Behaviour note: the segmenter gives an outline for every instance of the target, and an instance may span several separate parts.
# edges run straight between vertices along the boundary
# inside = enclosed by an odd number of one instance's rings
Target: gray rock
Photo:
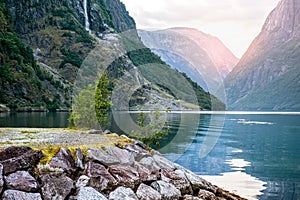
[[[218,196],[217,198],[216,195],[214,193],[204,190],[200,190],[198,194],[198,197],[201,199],[217,200],[218,200]]]
[[[117,183],[116,179],[112,176],[104,166],[98,163],[96,163],[91,161],[86,164],[86,168],[84,172],[84,174],[88,176],[90,178],[89,185],[90,186],[95,188],[100,191],[107,190],[111,190],[115,188]]]
[[[142,149],[146,149],[147,145],[140,141],[136,140],[134,140],[134,145],[136,145],[142,148]]]
[[[76,163],[78,168],[80,169],[84,169],[83,161],[84,157],[81,149],[78,147],[76,151],[77,162]]]
[[[175,171],[167,170],[163,169],[162,171],[161,169],[161,179],[172,184],[178,189],[179,189],[182,195],[189,194],[193,194],[193,191],[189,181],[187,179],[184,175],[180,173],[176,173]]]
[[[151,187],[142,183],[141,183],[137,190],[136,194],[139,200],[160,200],[162,199],[160,193]]]
[[[134,189],[141,181],[139,177],[139,175],[135,168],[132,167],[128,165],[115,165],[109,167],[109,172],[116,178],[118,187],[119,186],[123,186],[128,187]]]
[[[52,167],[56,168],[60,168],[67,172],[67,173],[71,175],[75,173],[76,171],[77,170],[75,161],[71,153],[68,149],[64,148],[61,148],[59,152],[52,158],[49,164]]]
[[[84,175],[80,176],[76,182],[75,187],[76,185],[76,188],[84,187],[88,185],[90,180],[90,177],[86,176],[87,175]]]
[[[204,200],[201,198],[190,195],[185,195],[184,197],[183,195],[183,200]]]
[[[100,130],[92,129],[93,130],[89,130],[88,133],[89,134],[107,134],[105,133]]]
[[[124,149],[121,149],[117,147],[108,146],[110,147],[106,147],[107,152],[112,156],[118,159],[121,164],[126,164],[131,165],[135,162],[133,154],[128,151]]]
[[[207,190],[212,192],[215,193],[216,193],[217,189],[217,187],[213,185],[209,182],[200,177],[192,172],[188,170],[184,169],[180,170],[176,170],[176,173],[180,174],[184,174],[189,181],[191,185],[194,192],[195,193],[196,193],[201,189]]]
[[[0,152],[0,161],[2,161],[7,160],[11,158],[18,157],[26,153],[27,152],[33,150],[29,147],[21,146],[11,146],[6,148]]]
[[[42,193],[44,200],[60,199],[64,199],[69,195],[71,191],[74,187],[73,182],[73,180],[68,177],[64,174],[43,174],[45,175],[41,175],[42,191]]]
[[[159,172],[161,168],[158,165],[152,157],[144,157],[146,158],[142,158],[138,163],[148,169],[151,173],[152,174],[157,174],[155,175],[159,176]]]
[[[152,187],[161,194],[162,198],[162,199],[169,200],[178,200],[181,196],[181,192],[173,185],[164,181],[159,180],[152,183],[151,186]]]
[[[138,200],[137,196],[135,194],[132,189],[121,186],[122,187],[118,187],[117,189],[110,193],[109,198],[109,200]]]
[[[133,165],[133,166],[136,170],[138,173],[141,180],[141,181],[145,182],[150,181],[154,181],[159,179],[160,175],[158,170],[156,171],[157,170],[150,171],[149,169],[137,162],[136,161]]]
[[[110,130],[106,129],[103,133],[104,134],[111,134],[112,132]]]
[[[132,153],[136,161],[140,161],[142,158],[147,157],[151,157],[151,154],[149,152],[137,145],[128,144],[123,147],[123,149],[125,149]]]
[[[0,166],[0,194],[2,192],[4,184],[3,173],[3,167],[1,163]]]
[[[3,193],[2,198],[2,200],[42,200],[41,195],[38,193],[29,193],[21,191],[15,190],[7,190]]]
[[[6,175],[15,172],[19,170],[23,170],[36,167],[43,155],[41,151],[40,150],[36,151],[34,151],[30,149],[31,150],[26,151],[24,154],[20,155],[18,153],[14,152],[13,154],[18,155],[20,156],[10,158],[6,160],[0,161],[0,165],[1,163],[3,166],[3,173]]]
[[[9,175],[5,177],[5,180],[7,188],[15,190],[19,190],[29,192],[34,192],[38,190],[38,184],[34,177],[33,177],[26,171],[17,171],[17,172],[10,174]]]
[[[92,159],[93,160],[97,161],[104,165],[108,167],[109,166],[118,164],[121,162],[118,159],[110,155],[106,152],[104,150],[98,149],[89,149],[88,152],[88,158]]]
[[[104,195],[98,192],[98,191],[91,187],[81,187],[79,191],[77,196],[77,200],[108,200]]]
[[[158,155],[153,155],[153,158],[158,165],[161,169],[174,170],[177,168],[175,166],[174,163],[163,157]]]

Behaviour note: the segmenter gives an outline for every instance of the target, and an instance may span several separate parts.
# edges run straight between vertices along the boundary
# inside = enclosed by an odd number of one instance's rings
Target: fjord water
[[[178,113],[169,115],[170,134],[160,141],[162,153],[168,158],[198,174],[203,175],[206,179],[238,193],[249,199],[286,199],[291,200],[300,198],[300,114],[292,114],[244,114],[240,113],[232,114],[191,114]],[[210,140],[211,147],[204,148],[213,148],[207,155],[201,158],[198,153],[205,143]],[[178,136],[178,132],[185,132],[183,133]],[[183,119],[185,123],[180,123]],[[196,121],[198,125],[194,126]]]

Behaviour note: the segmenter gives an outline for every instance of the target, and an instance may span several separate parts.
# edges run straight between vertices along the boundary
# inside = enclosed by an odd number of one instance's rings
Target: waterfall
[[[87,0],[83,0],[84,5],[82,6],[84,6],[84,10],[85,24],[85,29],[88,31],[90,31],[90,25],[88,15],[87,4]]]

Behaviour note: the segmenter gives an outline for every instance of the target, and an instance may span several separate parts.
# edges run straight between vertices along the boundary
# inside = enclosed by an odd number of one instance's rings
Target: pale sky
[[[188,27],[195,28],[206,33],[213,35],[219,38],[237,57],[241,57],[255,37],[258,35],[267,16],[276,6],[280,0],[121,0],[125,5],[131,16],[135,19],[138,29],[152,30],[169,28],[174,27]]]

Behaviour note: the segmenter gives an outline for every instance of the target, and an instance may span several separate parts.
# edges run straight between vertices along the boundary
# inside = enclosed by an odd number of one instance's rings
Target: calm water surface
[[[204,176],[207,180],[243,195],[250,199],[274,199],[300,200],[300,114],[243,114],[239,113],[233,114],[225,114],[173,113],[168,115],[168,120],[171,127],[169,135],[164,138],[160,141],[161,145],[159,151],[169,159],[187,168],[200,175]],[[67,127],[69,113],[0,113],[0,127]]]
[[[300,200],[300,115],[294,114],[229,114],[225,115],[205,114],[193,114],[172,114],[170,118],[171,134],[161,140],[161,152],[168,158],[200,175],[204,175],[207,179],[225,186],[229,189],[234,188],[241,194],[251,199],[275,199]],[[208,154],[204,156],[199,153],[203,150],[203,146],[207,149],[211,149]],[[199,127],[194,124],[198,120]],[[178,134],[182,129],[184,133],[180,133],[178,138]],[[205,145],[206,142],[212,146]],[[184,125],[180,122],[184,120]]]

